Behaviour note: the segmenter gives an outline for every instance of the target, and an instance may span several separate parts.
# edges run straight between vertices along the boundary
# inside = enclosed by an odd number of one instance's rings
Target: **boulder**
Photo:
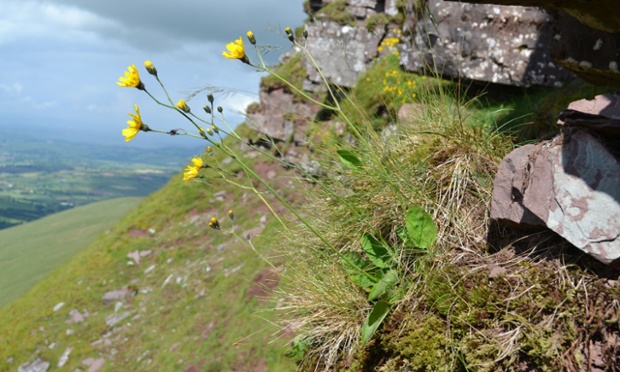
[[[537,8],[514,6],[484,5],[428,0],[428,9],[422,12],[414,6],[417,1],[409,0],[405,22],[403,29],[411,36],[400,45],[401,63],[406,70],[414,72],[439,74],[449,78],[461,78],[479,81],[527,87],[534,86],[557,86],[574,77],[570,72],[556,65],[552,60],[549,53],[549,44],[552,38],[551,24],[553,17],[544,11]]]
[[[122,301],[124,300],[132,294],[132,291],[126,287],[116,290],[106,292],[102,298],[102,302],[105,304],[114,303],[112,302]]]
[[[454,1],[481,4],[489,4],[487,3],[506,5],[515,5],[533,7],[544,7],[564,11],[577,19],[582,23],[592,28],[612,33],[615,32],[620,32],[620,18],[617,11],[618,7],[617,0],[544,0],[446,0],[449,1]]]
[[[614,144],[619,138],[601,133],[615,133],[608,128],[615,124],[620,133],[620,120],[614,119],[620,112],[620,97],[611,95],[596,96],[595,101],[577,101],[569,106],[569,112],[561,115],[564,128],[561,133],[550,139],[537,144],[524,146],[513,151],[501,163],[495,180],[491,210],[491,218],[517,227],[545,227],[557,233],[578,248],[604,263],[620,268],[620,163]],[[588,126],[589,118],[593,120],[592,128]],[[604,132],[599,131],[603,122]]]
[[[620,34],[607,32],[591,28],[581,23],[576,19],[559,11],[553,28],[554,35],[550,44],[550,54],[555,63],[573,72],[587,82],[598,85],[620,87]]]
[[[18,372],[44,372],[48,370],[50,365],[50,363],[41,359],[42,358],[36,358],[35,360],[28,363],[22,365],[18,367]]]
[[[354,86],[360,74],[365,71],[372,63],[377,55],[377,49],[384,32],[371,32],[363,26],[342,25],[335,21],[327,19],[318,19],[305,25],[308,33],[307,47],[324,76],[330,83],[343,87],[350,87]],[[309,81],[318,85],[323,86],[322,77],[314,64],[306,58],[305,63]]]

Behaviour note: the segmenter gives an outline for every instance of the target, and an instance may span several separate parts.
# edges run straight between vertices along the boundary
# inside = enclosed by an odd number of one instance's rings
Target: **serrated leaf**
[[[367,233],[363,235],[361,240],[363,249],[366,254],[370,260],[373,264],[380,268],[386,268],[390,266],[391,262],[391,258],[389,250],[380,242],[371,235]]]
[[[356,155],[351,152],[347,150],[337,150],[337,153],[341,162],[350,169],[354,170],[361,167],[363,165],[361,161]]]
[[[376,282],[372,277],[377,277],[378,272],[380,274],[379,268],[375,267],[371,262],[365,259],[355,252],[346,252],[341,260],[349,276],[354,283],[367,291],[370,291]],[[365,275],[366,273],[370,275]]]
[[[435,241],[437,237],[437,228],[431,216],[425,210],[418,206],[414,206],[407,211],[406,222],[407,233],[412,242],[415,247],[425,249],[429,248]]]
[[[378,328],[387,315],[390,309],[389,303],[382,301],[378,301],[374,306],[361,329],[362,343],[364,345],[368,342],[374,333]]]
[[[369,301],[372,301],[376,299],[381,298],[393,288],[396,283],[398,283],[398,273],[394,270],[388,270],[383,276],[373,287],[369,295]]]

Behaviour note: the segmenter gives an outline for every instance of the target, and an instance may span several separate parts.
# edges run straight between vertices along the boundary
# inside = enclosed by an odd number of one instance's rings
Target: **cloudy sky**
[[[237,0],[217,1],[195,0],[159,1],[131,0],[1,0],[0,5],[0,138],[18,131],[74,141],[113,144],[123,143],[121,132],[135,103],[140,106],[144,122],[154,128],[166,130],[187,125],[180,116],[154,104],[144,93],[134,89],[117,87],[116,82],[131,63],[138,65],[146,86],[154,95],[164,97],[159,87],[143,69],[143,61],[152,60],[173,99],[185,98],[194,91],[209,86],[228,89],[235,94],[216,94],[217,103],[225,108],[228,121],[236,125],[244,119],[235,113],[256,100],[261,74],[238,61],[224,59],[221,55],[227,43],[252,30],[261,44],[281,47],[279,52],[270,52],[271,61],[277,61],[277,54],[289,50],[290,46],[282,31],[287,26],[295,28],[302,24],[306,16],[303,12],[303,0]],[[141,133],[131,143],[139,146],[173,145],[176,139],[167,136]],[[205,94],[196,95],[188,104],[198,112],[206,102]]]

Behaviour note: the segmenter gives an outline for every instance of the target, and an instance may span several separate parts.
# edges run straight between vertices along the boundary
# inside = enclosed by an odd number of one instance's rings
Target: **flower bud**
[[[218,106],[217,109],[218,112],[221,113],[223,112],[223,108],[220,106]]]
[[[180,110],[186,113],[188,113],[190,112],[190,108],[187,105],[183,99],[180,99],[176,105]]]
[[[206,130],[207,134],[212,135],[213,135],[213,130],[212,132],[211,128],[207,128]]]
[[[214,97],[210,92],[208,95],[207,93],[207,98],[210,103],[213,103],[214,101]]]
[[[308,32],[305,28],[302,33],[302,34],[305,40],[306,39],[308,38]]]
[[[257,44],[256,43],[256,40],[254,35],[252,31],[248,31],[247,34],[248,41],[253,45]]]
[[[209,223],[209,226],[214,229],[219,230],[220,228],[219,221],[214,217],[212,217]]]
[[[212,112],[210,107],[206,105],[203,107],[204,111],[208,114],[211,114]]]
[[[157,76],[157,71],[155,67],[151,62],[152,61],[148,60],[144,62],[144,65],[148,73],[154,76]]]
[[[295,41],[293,33],[290,27],[286,27],[285,30],[285,32],[288,38],[291,42],[293,42]]]
[[[219,129],[214,125],[212,125],[212,128],[213,132],[218,133],[219,131]]]
[[[228,211],[228,215],[231,220],[234,220],[234,214],[232,209]]]

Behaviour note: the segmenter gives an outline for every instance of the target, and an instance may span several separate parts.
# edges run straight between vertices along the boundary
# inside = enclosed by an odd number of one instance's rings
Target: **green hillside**
[[[61,212],[36,221],[0,231],[0,307],[4,306],[17,298],[38,281],[96,239],[98,235],[125,214],[136,207],[142,198],[133,197],[108,200]]]

